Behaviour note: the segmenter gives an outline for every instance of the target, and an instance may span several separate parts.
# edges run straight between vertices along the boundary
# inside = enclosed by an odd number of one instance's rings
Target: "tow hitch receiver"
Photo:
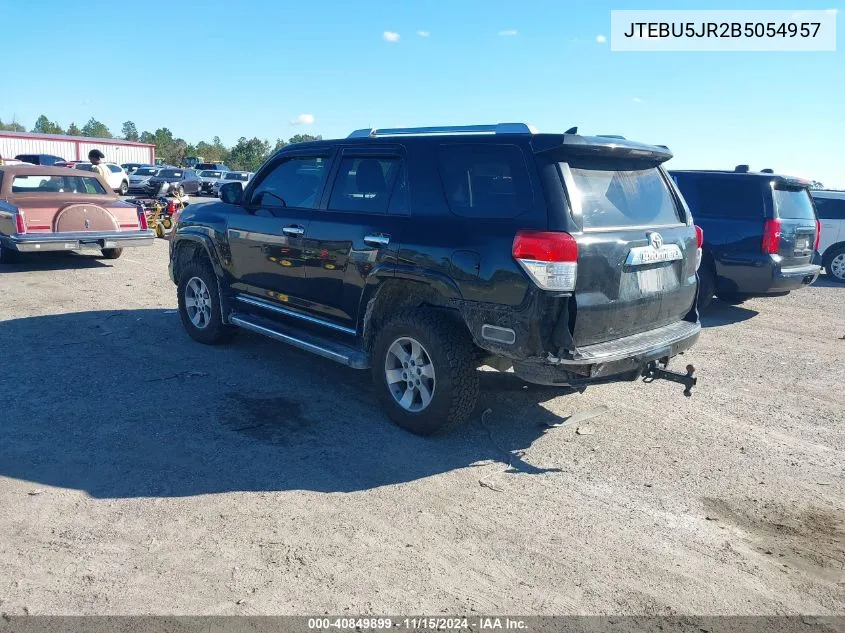
[[[661,379],[666,380],[684,385],[685,388],[683,393],[687,397],[691,397],[692,393],[692,389],[697,383],[697,378],[695,375],[695,369],[693,365],[687,365],[685,374],[666,369],[665,365],[661,366],[659,361],[652,361],[645,369],[642,374],[644,382],[649,383],[657,379]]]

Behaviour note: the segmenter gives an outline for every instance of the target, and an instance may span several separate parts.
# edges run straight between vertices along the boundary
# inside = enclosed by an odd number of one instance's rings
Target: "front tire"
[[[374,341],[372,374],[377,395],[388,416],[399,426],[415,434],[426,436],[448,431],[466,420],[476,406],[479,387],[475,365],[473,344],[466,329],[447,314],[434,310],[419,309],[399,314],[388,321],[377,333]]]
[[[835,249],[831,249],[831,252],[825,255],[824,265],[827,276],[831,281],[838,283],[845,283],[845,246],[841,246]]]
[[[129,188],[128,182],[124,181],[120,184],[119,191],[118,190],[120,196],[125,196],[128,194]]]
[[[121,248],[109,248],[101,250],[102,258],[109,259],[113,260],[118,258],[122,255],[123,249]]]
[[[230,342],[237,332],[236,328],[223,322],[222,318],[217,278],[208,259],[191,259],[180,272],[177,288],[178,311],[184,327],[191,338],[203,344],[216,345]]]

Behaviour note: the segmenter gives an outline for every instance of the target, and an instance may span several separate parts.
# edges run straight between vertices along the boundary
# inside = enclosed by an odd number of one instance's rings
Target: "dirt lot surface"
[[[629,383],[592,388],[580,395],[525,385],[510,375],[484,373],[480,404],[469,425],[446,437],[422,440],[393,426],[377,406],[367,375],[245,333],[227,347],[209,348],[190,341],[175,314],[175,290],[167,276],[167,245],[159,240],[153,248],[129,250],[116,262],[72,254],[32,256],[0,273],[0,611],[12,614],[309,614],[313,613],[714,614],[845,613],[845,288],[821,280],[811,289],[734,306],[715,303],[699,343],[685,358],[699,368],[699,389],[687,400],[678,385]],[[581,424],[546,426],[603,405],[609,411]]]

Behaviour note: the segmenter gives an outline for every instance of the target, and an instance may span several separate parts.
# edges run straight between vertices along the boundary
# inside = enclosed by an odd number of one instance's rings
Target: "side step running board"
[[[268,337],[356,369],[367,369],[369,365],[367,354],[362,350],[332,339],[326,338],[292,326],[288,326],[282,331],[279,324],[270,322],[252,315],[240,313],[233,313],[229,319],[232,324],[239,327]]]

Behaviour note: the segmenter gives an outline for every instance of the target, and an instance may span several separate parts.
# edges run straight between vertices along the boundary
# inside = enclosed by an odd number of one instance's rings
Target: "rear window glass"
[[[365,213],[387,213],[391,187],[400,168],[400,160],[395,157],[363,157],[359,158],[347,157],[342,160],[332,192],[329,207],[336,210],[355,211]]]
[[[76,169],[81,170],[89,171],[93,171],[93,165],[90,163],[80,163],[75,166]]]
[[[838,199],[818,197],[814,197],[814,201],[819,219],[841,220],[845,220],[845,199]]]
[[[15,176],[12,183],[12,193],[71,193],[94,194],[106,194],[105,190],[95,177],[87,176],[62,176],[40,175],[29,175],[25,176]]]
[[[815,220],[816,217],[814,208],[808,190],[803,189],[774,189],[773,195],[777,212],[779,218],[790,219],[810,219]]]
[[[241,181],[245,182],[249,180],[249,174],[242,172],[229,172],[225,175],[224,180],[230,180]]]
[[[180,170],[161,170],[158,175],[163,178],[173,179],[183,178],[184,172]]]
[[[476,218],[513,218],[529,210],[534,200],[527,169],[521,149],[514,145],[488,145],[452,144],[439,147],[439,167],[445,195],[452,212],[460,216]]]
[[[765,215],[765,211],[762,185],[760,179],[729,176],[714,176],[676,173],[673,176],[694,217],[734,218],[739,219],[762,219]]]
[[[205,178],[221,178],[223,172],[217,171],[204,170],[200,172],[199,176]]]
[[[676,224],[681,221],[675,201],[667,184],[657,167],[633,168],[635,165],[625,165],[632,168],[621,169],[618,161],[584,160],[560,164],[563,171],[569,170],[577,191],[569,194],[578,197],[582,209],[584,229]]]
[[[134,175],[139,176],[148,176],[155,175],[159,170],[152,168],[138,168],[134,173]]]

